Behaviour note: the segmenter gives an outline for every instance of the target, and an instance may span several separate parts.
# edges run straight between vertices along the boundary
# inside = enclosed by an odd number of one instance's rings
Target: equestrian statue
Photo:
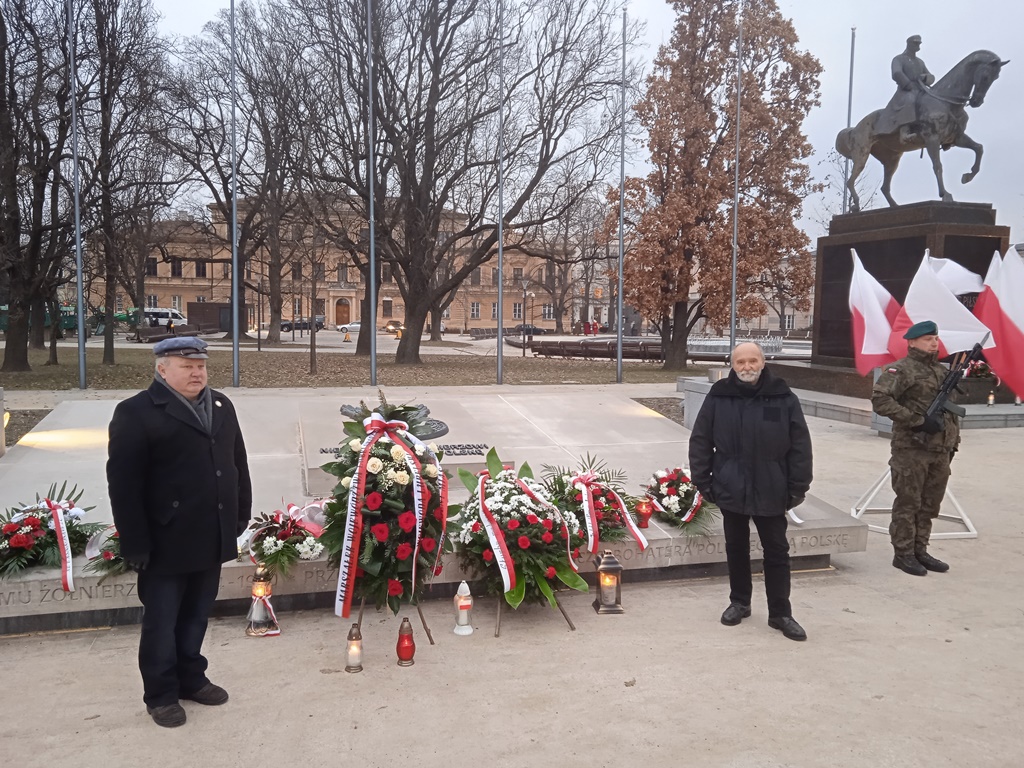
[[[1009,63],[990,51],[979,50],[967,56],[937,82],[917,54],[921,46],[921,36],[915,35],[907,39],[907,49],[892,60],[892,75],[898,90],[885,108],[869,114],[854,127],[841,130],[836,139],[836,151],[854,162],[847,184],[851,197],[851,212],[860,211],[859,199],[855,189],[855,181],[863,171],[869,156],[877,158],[883,164],[884,174],[881,191],[891,207],[897,205],[890,193],[891,180],[903,153],[924,149],[931,159],[941,201],[952,202],[953,198],[945,188],[939,152],[955,146],[975,151],[975,160],[970,172],[963,175],[960,181],[965,184],[977,176],[984,148],[965,133],[968,117],[964,106],[981,107],[990,86],[999,76],[1001,68]]]

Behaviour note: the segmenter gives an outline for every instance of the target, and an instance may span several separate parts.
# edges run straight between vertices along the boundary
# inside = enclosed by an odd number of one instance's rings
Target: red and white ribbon
[[[308,503],[303,508],[291,503],[286,504],[284,511],[278,510],[274,512],[272,521],[253,531],[248,537],[247,545],[243,539],[242,546],[247,546],[250,560],[255,565],[259,559],[254,551],[254,547],[260,540],[261,535],[266,531],[277,526],[282,526],[289,520],[295,528],[299,528],[315,538],[319,538],[323,532],[323,527],[318,520],[322,520],[323,507],[328,502],[326,498]],[[315,514],[318,510],[320,515]]]
[[[253,596],[252,601],[253,607],[258,603],[262,603],[273,623],[273,627],[260,635],[261,637],[278,636],[281,634],[280,626],[273,608],[269,594],[258,597]],[[252,609],[249,610],[251,614]]]
[[[67,501],[56,503],[47,498],[42,501],[48,509],[53,520],[55,533],[57,538],[61,559],[61,578],[63,590],[67,592],[74,591],[71,544],[68,535],[65,515],[73,506]]]
[[[578,572],[579,569],[572,555],[572,550],[569,531],[568,527],[559,509],[549,501],[537,495],[521,478],[517,478],[516,483],[526,496],[548,511],[561,526],[564,538],[566,542],[567,556],[569,563],[574,572]]]
[[[480,472],[477,491],[480,504],[480,519],[491,545],[495,560],[502,577],[504,591],[508,592],[514,590],[516,586],[516,576],[514,564],[508,551],[502,531],[486,503],[486,484],[490,476],[487,470]]]
[[[700,492],[695,490],[694,497],[688,510],[680,518],[682,523],[690,522],[703,505],[703,498]],[[648,493],[647,497],[652,503],[656,510],[664,514],[670,514],[654,495]]]
[[[592,472],[578,472],[570,478],[570,483],[581,493],[588,536],[587,551],[591,554],[597,554],[599,547],[599,530],[594,493],[598,492],[604,495],[610,492],[618,506],[624,525],[637,542],[642,552],[648,545],[646,538],[633,521],[627,510],[625,503],[615,490],[603,484],[597,474]]]

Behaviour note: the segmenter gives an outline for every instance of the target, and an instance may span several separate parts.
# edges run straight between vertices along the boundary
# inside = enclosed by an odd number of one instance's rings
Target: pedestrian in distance
[[[938,362],[939,339],[937,324],[932,321],[922,321],[911,326],[904,335],[909,349],[905,357],[883,368],[872,392],[872,407],[875,412],[893,420],[890,463],[892,488],[895,494],[889,531],[894,553],[893,566],[911,575],[926,576],[928,571],[947,572],[949,565],[928,553],[933,520],[938,516],[951,471],[950,464],[960,442],[960,427],[955,415],[945,411],[928,418],[926,412],[936,396],[947,374],[947,369]]]
[[[143,607],[138,659],[147,711],[159,726],[178,727],[187,721],[181,698],[207,705],[225,704],[229,694],[206,677],[207,659],[201,653],[209,616],[218,591],[222,563],[236,558],[238,536],[246,529],[251,513],[251,486],[245,446],[233,405],[224,394],[207,387],[207,343],[195,337],[165,339],[154,346],[156,369],[153,383],[147,389],[118,404],[109,427],[107,474],[109,496],[123,558],[137,574],[137,591]]]
[[[762,548],[769,625],[791,640],[805,641],[806,633],[793,617],[790,600],[791,582],[787,512],[803,502],[812,480],[812,449],[809,431],[797,397],[785,382],[766,368],[763,350],[754,342],[738,343],[731,353],[731,370],[728,377],[713,384],[695,420],[689,444],[689,462],[692,482],[707,500],[717,505],[722,511],[730,585],[730,603],[720,618],[722,623],[732,627],[751,615],[752,583],[750,549],[750,522],[755,524]]]

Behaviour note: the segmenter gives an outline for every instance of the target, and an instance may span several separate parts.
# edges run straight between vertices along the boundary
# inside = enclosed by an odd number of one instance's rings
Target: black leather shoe
[[[926,553],[920,553],[916,555],[916,560],[926,569],[930,571],[943,573],[949,571],[949,565],[946,563],[937,559]]]
[[[154,707],[147,707],[147,712],[158,726],[169,728],[176,727],[186,724],[186,714],[180,703],[176,702],[173,704]]]
[[[791,617],[778,617],[767,620],[769,627],[780,630],[786,638],[797,641],[805,641],[807,637],[806,633],[802,627]]]
[[[208,705],[212,706],[221,705],[228,701],[229,696],[226,690],[212,683],[208,683],[197,691],[191,694],[182,695],[182,698],[197,702],[204,705]]]
[[[749,605],[745,605],[738,603],[731,603],[721,616],[721,624],[728,626],[734,626],[740,624],[741,620],[751,616],[751,609]]]
[[[927,576],[927,569],[920,563],[916,557],[912,556],[902,556],[896,555],[892,561],[893,566],[909,574],[917,576]]]

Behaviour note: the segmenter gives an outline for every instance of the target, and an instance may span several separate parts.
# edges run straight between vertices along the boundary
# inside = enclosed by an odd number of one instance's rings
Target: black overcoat
[[[733,370],[728,377],[713,384],[695,420],[689,444],[689,460],[691,479],[702,494],[726,511],[748,515],[780,515],[805,496],[812,481],[812,450],[809,432],[798,399],[785,382],[765,368],[761,376],[760,387],[755,395],[746,397]]]
[[[109,427],[107,475],[110,502],[123,557],[132,562],[149,556],[148,570],[155,574],[177,574],[204,570],[237,557],[236,537],[242,532],[250,519],[252,499],[251,485],[245,447],[233,405],[223,393],[212,391],[212,432],[205,431],[192,411],[163,384],[156,381],[146,390],[118,404]]]

